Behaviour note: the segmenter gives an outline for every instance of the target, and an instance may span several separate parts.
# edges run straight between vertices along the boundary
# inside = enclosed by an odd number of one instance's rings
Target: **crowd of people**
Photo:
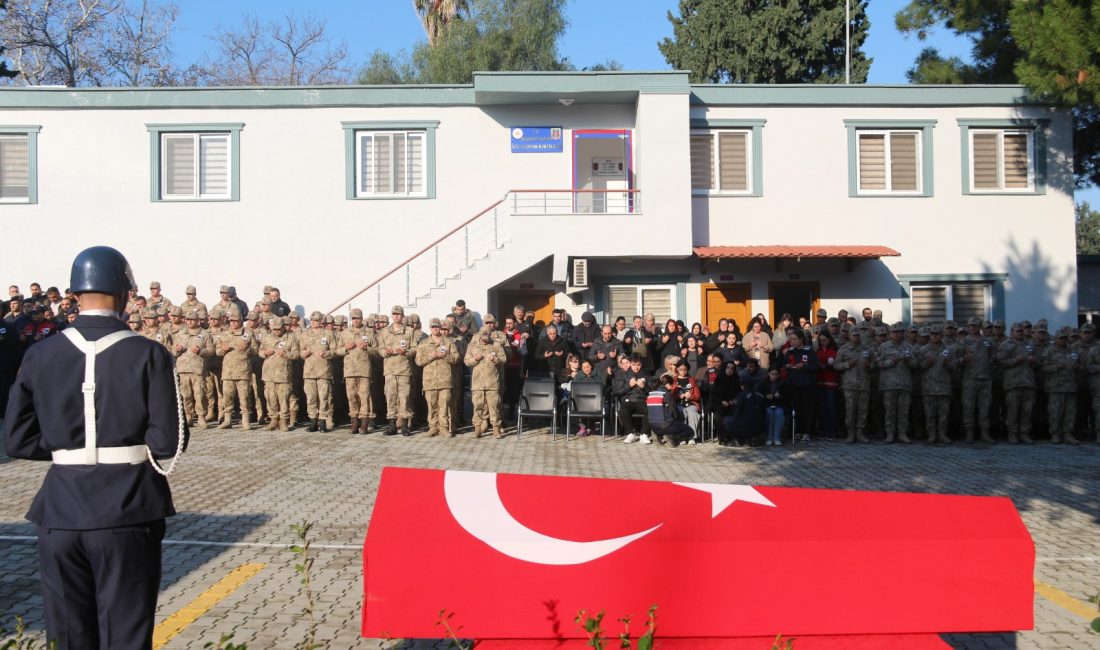
[[[823,309],[795,321],[787,314],[774,326],[760,313],[744,325],[722,318],[716,330],[671,319],[659,324],[651,313],[601,324],[587,311],[575,325],[566,310],[555,309],[550,323],[536,322],[535,314],[518,304],[500,323],[493,314],[476,315],[459,299],[449,314],[428,320],[426,331],[418,316],[395,305],[389,314],[367,314],[352,308],[347,316],[293,311],[273,286],[251,308],[227,285],[208,308],[191,285],[177,305],[152,281],[147,296],[131,292],[124,316],[133,331],[163,344],[175,359],[184,409],[191,425],[289,430],[304,423],[308,431],[329,431],[347,423],[351,434],[365,434],[380,428],[388,435],[410,435],[417,429],[449,438],[471,421],[474,435],[500,437],[516,417],[526,377],[552,377],[564,407],[574,383],[602,383],[616,430],[599,432],[595,421],[581,421],[578,434],[623,435],[622,442],[691,444],[714,437],[723,445],[759,444],[773,446],[819,438],[861,442],[984,442],[1031,443],[1038,439],[1075,444],[1082,438],[1097,439],[1100,412],[1100,351],[1092,324],[1050,332],[1046,321],[1011,323],[971,318],[966,323],[884,324],[879,313],[866,308],[857,317],[842,310],[831,318]],[[0,310],[0,399],[4,400],[25,349],[65,328],[80,313],[76,296],[34,283],[25,297],[14,284]]]

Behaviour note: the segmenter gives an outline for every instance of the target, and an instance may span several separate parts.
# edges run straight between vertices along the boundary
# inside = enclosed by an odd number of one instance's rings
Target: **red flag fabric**
[[[369,637],[437,638],[445,635],[437,622],[440,610],[448,611],[460,637],[483,639],[555,639],[584,637],[574,620],[578,610],[605,610],[608,623],[629,614],[639,630],[649,606],[657,603],[659,638],[983,632],[1032,628],[1034,545],[1011,501],[1006,498],[846,491],[482,473],[386,467],[383,472],[364,548],[364,600],[362,634]]]
[[[899,634],[895,635],[863,635],[783,637],[779,647],[786,647],[786,640],[793,641],[792,649],[803,650],[950,650],[951,646],[935,634]],[[766,650],[773,647],[776,637],[750,637],[711,639],[689,638],[670,639],[658,636],[656,646],[661,650]],[[587,650],[591,647],[586,639],[554,640],[527,640],[508,639],[504,640],[487,640],[476,642],[475,650]],[[611,627],[615,633],[607,636],[617,639],[619,628]],[[606,644],[614,648],[614,642]],[[637,640],[637,633],[631,637]]]

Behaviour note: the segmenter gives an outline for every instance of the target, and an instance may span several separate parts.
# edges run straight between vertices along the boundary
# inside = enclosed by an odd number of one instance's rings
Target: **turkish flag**
[[[606,610],[605,629],[617,635],[619,618],[629,614],[636,637],[650,605],[657,604],[658,637],[723,637],[1007,631],[1032,628],[1034,545],[1011,501],[1006,498],[863,492],[461,472],[386,467],[364,545],[364,603],[362,633],[370,637],[434,638],[446,635],[436,623],[441,609],[454,614],[451,623],[460,637],[484,639],[543,639],[584,637],[574,620],[579,610]]]

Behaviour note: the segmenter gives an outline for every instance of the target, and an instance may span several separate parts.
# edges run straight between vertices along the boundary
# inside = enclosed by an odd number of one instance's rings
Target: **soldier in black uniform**
[[[134,284],[130,267],[120,252],[108,247],[92,247],[78,254],[72,266],[71,289],[79,296],[80,314],[64,334],[47,338],[27,351],[12,390],[6,413],[5,449],[9,457],[53,461],[26,517],[38,526],[38,547],[47,636],[60,650],[151,648],[161,568],[161,543],[165,529],[165,517],[175,514],[166,473],[152,460],[177,456],[187,444],[187,429],[182,421],[171,356],[164,347],[129,330],[118,317]]]

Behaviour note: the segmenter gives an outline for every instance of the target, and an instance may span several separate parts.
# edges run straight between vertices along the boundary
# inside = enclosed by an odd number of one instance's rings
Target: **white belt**
[[[97,462],[101,464],[140,464],[146,461],[148,449],[146,445],[133,445],[122,447],[101,447],[96,449]],[[88,463],[85,449],[56,450],[51,453],[54,464],[65,465],[87,465],[96,463]]]

